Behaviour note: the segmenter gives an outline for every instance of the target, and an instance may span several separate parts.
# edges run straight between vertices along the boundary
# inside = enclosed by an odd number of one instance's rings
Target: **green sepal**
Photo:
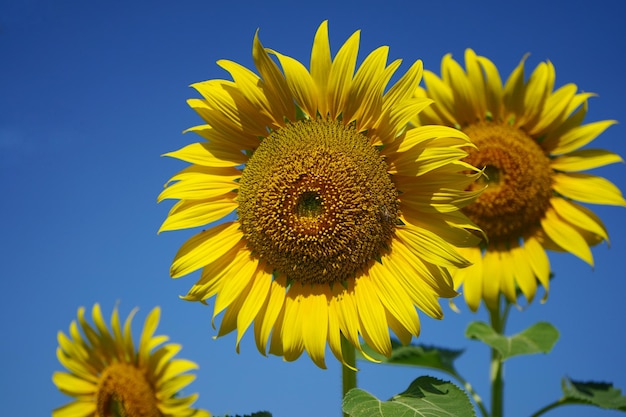
[[[467,328],[465,334],[467,338],[480,340],[499,352],[504,360],[517,355],[541,353],[549,353],[552,349],[559,337],[559,332],[554,326],[546,322],[540,322],[515,335],[508,337],[498,333],[489,325],[483,322],[471,322]]]
[[[475,417],[475,413],[472,405],[465,392],[450,382],[444,381],[428,376],[422,376],[412,382],[404,392],[395,396],[388,401],[381,401],[367,392],[357,388],[349,391],[343,399],[342,411],[352,417],[422,417],[427,416],[450,417]]]

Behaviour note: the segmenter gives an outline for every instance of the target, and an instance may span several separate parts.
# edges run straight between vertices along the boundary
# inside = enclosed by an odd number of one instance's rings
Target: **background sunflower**
[[[419,115],[418,124],[432,124],[454,126],[468,134],[479,149],[472,151],[466,161],[484,169],[484,176],[471,187],[485,190],[475,202],[464,208],[464,212],[485,231],[489,242],[480,247],[460,249],[474,264],[455,273],[455,285],[461,286],[468,305],[476,311],[482,298],[491,310],[498,309],[501,293],[512,303],[517,303],[517,291],[521,292],[529,302],[534,298],[538,281],[548,292],[551,269],[545,249],[571,253],[594,266],[590,247],[608,239],[608,231],[598,216],[580,203],[587,203],[626,206],[626,201],[617,187],[608,180],[582,171],[624,161],[619,155],[605,150],[585,147],[616,121],[610,120],[585,123],[590,93],[579,93],[576,84],[567,84],[555,90],[556,70],[550,61],[540,63],[526,79],[524,58],[503,84],[496,65],[487,58],[478,55],[468,48],[465,52],[465,71],[448,53],[441,62],[441,78],[428,70],[425,75],[425,88],[419,88],[417,96],[434,98],[436,103]]]
[[[99,304],[95,304],[92,309],[93,325],[86,321],[84,307],[78,309],[78,320],[71,323],[68,336],[60,330],[58,337],[57,357],[68,372],[54,372],[52,379],[61,392],[75,398],[71,402],[55,409],[51,415],[55,417],[107,417],[113,415],[121,415],[131,417],[211,417],[207,411],[191,408],[199,395],[181,396],[182,390],[195,379],[195,375],[185,373],[198,368],[194,362],[174,358],[181,348],[179,344],[167,343],[168,337],[154,335],[160,316],[160,308],[154,308],[147,318],[138,343],[134,342],[131,331],[131,322],[137,310],[133,310],[122,326],[117,308],[113,310],[109,327],[103,318]]]

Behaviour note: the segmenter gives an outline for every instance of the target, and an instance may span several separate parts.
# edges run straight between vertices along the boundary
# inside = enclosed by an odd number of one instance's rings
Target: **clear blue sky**
[[[333,52],[357,29],[362,29],[361,57],[379,45],[390,45],[390,57],[409,60],[422,59],[426,68],[438,71],[441,57],[450,51],[460,60],[467,46],[495,61],[505,78],[527,52],[529,67],[549,58],[556,66],[558,86],[571,82],[600,96],[591,100],[587,121],[614,119],[620,120],[593,144],[626,156],[626,85],[624,78],[626,39],[621,1],[457,1],[405,2],[396,0],[353,2],[274,2],[150,1],[120,2],[5,0],[0,3],[0,180],[3,188],[0,221],[3,300],[0,304],[0,354],[4,363],[0,378],[0,398],[2,415],[42,416],[68,401],[51,382],[52,372],[62,369],[55,356],[57,330],[66,331],[79,306],[100,302],[107,317],[117,301],[124,316],[135,306],[140,306],[135,332],[153,305],[162,306],[160,333],[183,345],[182,356],[200,363],[198,378],[187,392],[201,392],[198,405],[218,415],[270,410],[277,417],[340,416],[340,367],[329,357],[329,370],[318,370],[306,356],[292,364],[275,357],[264,358],[256,351],[252,334],[245,335],[240,354],[236,354],[234,334],[216,341],[210,323],[212,309],[177,299],[195,282],[197,274],[172,281],[168,275],[169,263],[179,246],[193,231],[155,234],[171,204],[155,204],[163,183],[184,164],[158,156],[197,139],[181,131],[201,121],[184,101],[195,95],[189,83],[227,76],[214,62],[225,57],[251,67],[252,37],[258,27],[263,44],[307,63],[314,34],[321,21],[328,18]],[[626,229],[625,208],[596,207],[611,233],[611,246],[594,247],[595,269],[570,255],[550,255],[556,276],[548,303],[512,313],[509,329],[515,332],[541,319],[555,323],[562,335],[552,354],[512,359],[506,366],[506,412],[509,417],[525,416],[560,396],[560,378],[567,375],[579,380],[607,380],[626,390],[624,319]],[[423,317],[422,343],[468,349],[457,366],[486,398],[488,350],[461,337],[470,319],[485,319],[485,314],[454,313],[446,307],[446,318],[440,322]],[[432,372],[363,364],[358,385],[383,399],[401,391],[418,375]],[[619,164],[595,171],[626,191],[626,166]],[[619,413],[569,406],[548,416],[615,416]]]

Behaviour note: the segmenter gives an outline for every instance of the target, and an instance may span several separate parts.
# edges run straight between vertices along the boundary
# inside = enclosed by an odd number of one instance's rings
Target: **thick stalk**
[[[342,400],[349,390],[357,387],[356,366],[356,349],[342,334],[341,338],[343,358],[345,362],[342,366]],[[349,417],[348,414],[344,413],[344,417]]]
[[[495,349],[491,348],[490,380],[491,386],[491,417],[503,417],[503,399],[504,391],[503,368],[503,362],[501,354]],[[496,310],[489,310],[490,318],[490,323],[493,329],[499,334],[503,334],[506,317],[508,310],[508,304],[504,311],[501,315],[499,306]]]

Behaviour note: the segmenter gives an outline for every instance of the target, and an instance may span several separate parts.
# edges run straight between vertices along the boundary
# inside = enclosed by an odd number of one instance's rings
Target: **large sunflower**
[[[589,247],[609,239],[602,222],[592,211],[576,202],[625,206],[626,202],[617,188],[605,178],[579,172],[622,161],[619,155],[600,149],[581,149],[614,123],[611,119],[582,125],[587,109],[587,100],[593,94],[577,92],[577,85],[567,84],[553,91],[555,80],[555,69],[550,62],[541,62],[526,81],[524,74],[524,58],[503,85],[496,66],[489,60],[468,49],[465,55],[466,71],[449,54],[443,58],[441,66],[442,79],[427,70],[424,75],[425,89],[419,88],[417,96],[433,98],[436,104],[419,114],[419,125],[436,124],[456,127],[467,134],[477,146],[465,161],[483,169],[485,174],[473,187],[486,189],[475,202],[462,210],[486,233],[489,243],[481,248],[465,248],[458,250],[474,264],[456,273],[454,279],[457,286],[464,285],[463,293],[470,308],[475,311],[483,298],[489,309],[497,308],[500,292],[511,302],[516,302],[516,291],[520,291],[530,303],[535,295],[538,281],[548,292],[550,268],[545,249],[570,252],[593,266],[593,258]]]
[[[194,380],[196,376],[185,372],[198,368],[194,362],[173,358],[181,349],[180,345],[170,343],[163,345],[168,340],[167,336],[153,336],[159,321],[160,309],[155,307],[147,317],[137,350],[134,346],[131,333],[131,322],[136,310],[132,311],[122,328],[117,309],[113,309],[110,332],[103,319],[99,305],[95,304],[92,310],[94,326],[86,321],[84,307],[78,309],[78,324],[74,320],[70,326],[69,337],[62,332],[58,332],[57,358],[69,372],[55,372],[52,379],[61,392],[75,398],[73,402],[53,410],[53,417],[110,417],[115,416],[138,417],[210,417],[208,412],[191,408],[197,397],[197,393],[187,397],[178,396],[179,392]]]
[[[237,344],[253,321],[256,344],[262,354],[269,352],[293,361],[305,350],[318,366],[325,367],[326,342],[337,359],[342,360],[341,335],[358,348],[361,336],[372,349],[388,356],[391,351],[389,327],[406,343],[421,330],[415,306],[435,319],[443,317],[438,298],[456,296],[447,268],[468,265],[452,246],[475,245],[479,239],[465,229],[474,227],[458,210],[477,194],[464,190],[478,175],[469,164],[460,161],[471,144],[465,134],[449,127],[424,127],[405,132],[406,123],[432,101],[413,97],[422,75],[422,62],[416,61],[392,88],[386,87],[401,60],[387,64],[388,47],[380,47],[367,56],[355,73],[360,32],[353,33],[332,60],[326,21],[319,27],[313,43],[310,71],[294,59],[263,47],[255,35],[252,53],[259,75],[231,61],[218,61],[234,80],[212,80],[192,85],[204,98],[188,100],[206,123],[189,129],[207,139],[166,155],[194,164],[172,177],[158,200],[177,199],[160,231],[202,226],[226,218],[236,210],[236,219],[213,226],[189,239],[176,254],[170,273],[176,278],[202,268],[201,277],[183,299],[201,301],[216,295],[213,317],[224,312],[218,336],[238,330]]]

